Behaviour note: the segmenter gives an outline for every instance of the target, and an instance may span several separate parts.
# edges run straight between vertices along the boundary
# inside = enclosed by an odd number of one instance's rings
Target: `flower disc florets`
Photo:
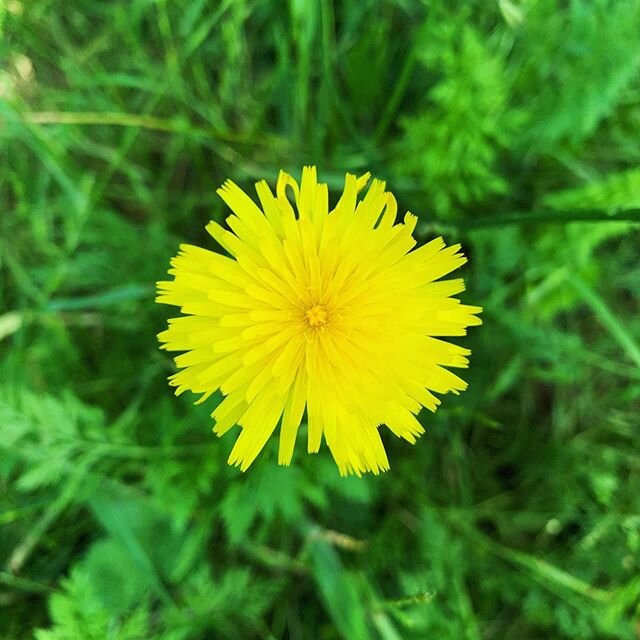
[[[418,218],[407,212],[402,223],[396,223],[397,205],[393,195],[385,191],[385,182],[373,180],[363,200],[356,197],[369,181],[369,173],[359,178],[347,173],[343,194],[335,207],[329,211],[328,185],[317,182],[315,167],[304,167],[300,186],[288,174],[280,172],[275,197],[264,180],[255,185],[261,208],[230,180],[217,192],[234,213],[226,219],[230,232],[212,220],[206,228],[229,256],[190,245],[182,245],[169,272],[175,279],[158,283],[158,302],[180,306],[183,316],[169,320],[169,328],[158,336],[165,349],[185,352],[174,359],[180,370],[169,379],[178,394],[186,390],[202,394],[202,402],[219,388],[225,397],[213,412],[215,434],[222,435],[237,424],[242,429],[228,461],[246,471],[278,426],[280,431],[279,464],[290,464],[296,436],[306,411],[308,452],[317,452],[324,438],[342,474],[385,470],[390,468],[378,429],[383,425],[412,444],[424,430],[416,416],[423,406],[433,411],[441,401],[434,395],[463,390],[467,385],[446,367],[467,367],[468,350],[438,338],[465,335],[467,326],[480,324],[480,308],[461,304],[454,296],[465,289],[462,279],[438,280],[466,262],[458,244],[447,248],[440,237],[416,249],[413,232]],[[291,189],[296,211],[286,195]]]

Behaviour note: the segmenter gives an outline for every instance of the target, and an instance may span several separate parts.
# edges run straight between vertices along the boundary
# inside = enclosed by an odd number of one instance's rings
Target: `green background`
[[[313,1],[3,0],[0,19],[0,638],[64,640],[333,639],[637,639],[640,590],[640,348],[639,291],[640,151],[640,0]],[[176,399],[165,381],[174,365],[155,340],[173,310],[153,303],[154,288],[181,240],[214,248],[203,227],[226,213],[214,190],[229,176],[248,189],[261,177],[273,183],[280,167],[298,176],[302,164],[316,164],[335,201],[346,172],[373,171],[396,195],[401,209],[417,213],[420,241],[442,234],[448,243],[461,241],[468,255],[465,302],[484,306],[484,324],[461,342],[473,350],[467,393],[446,397],[437,414],[420,414],[427,432],[414,447],[383,434],[393,469],[379,477],[341,479],[327,449],[308,457],[301,435],[292,467],[279,468],[273,441],[246,475],[225,465],[234,435],[218,440],[210,432],[215,398],[198,407],[187,394]]]

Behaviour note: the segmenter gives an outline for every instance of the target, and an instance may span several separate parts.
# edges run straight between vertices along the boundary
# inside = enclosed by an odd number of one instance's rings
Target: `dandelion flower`
[[[228,461],[246,471],[279,426],[279,465],[291,463],[296,437],[306,410],[308,453],[318,453],[323,437],[342,474],[385,471],[390,467],[379,431],[382,425],[412,444],[425,431],[416,416],[423,406],[434,412],[441,401],[435,394],[459,393],[467,384],[448,369],[468,366],[469,350],[439,339],[445,336],[463,336],[468,326],[480,324],[478,307],[465,305],[453,296],[465,290],[462,278],[439,280],[465,263],[458,244],[447,247],[439,237],[418,248],[412,235],[418,218],[408,212],[401,223],[396,223],[397,203],[382,181],[373,179],[363,199],[357,198],[371,177],[346,174],[343,195],[330,211],[327,185],[317,181],[316,167],[304,167],[300,186],[290,175],[280,172],[275,197],[265,180],[255,184],[260,207],[232,181],[227,181],[217,192],[233,213],[226,220],[229,231],[213,220],[205,228],[228,255],[184,243],[171,263],[173,280],[158,282],[158,302],[179,306],[183,316],[169,320],[169,328],[158,335],[164,349],[184,352],[174,358],[179,371],[169,378],[178,395],[187,390],[201,395],[200,403],[219,389],[224,397],[213,412],[214,432],[220,437],[238,424],[241,429]]]

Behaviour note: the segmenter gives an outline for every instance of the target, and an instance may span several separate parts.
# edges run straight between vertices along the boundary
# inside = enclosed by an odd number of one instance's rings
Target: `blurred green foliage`
[[[350,639],[637,639],[640,619],[640,330],[638,232],[640,201],[640,0],[355,1],[147,0],[54,3],[50,0],[0,1],[0,638],[46,640]],[[345,171],[371,170],[395,192],[401,207],[420,215],[419,236],[461,241],[470,256],[465,301],[485,306],[485,325],[464,341],[473,348],[469,392],[446,399],[436,415],[422,415],[428,433],[413,448],[384,435],[393,469],[384,476],[340,479],[326,449],[316,457],[297,452],[292,468],[279,468],[271,446],[245,476],[224,464],[233,438],[214,439],[209,430],[213,398],[203,407],[172,396],[165,380],[174,366],[155,344],[168,311],[153,304],[153,288],[181,240],[211,246],[203,231],[206,221],[226,215],[214,189],[228,176],[245,185],[311,163],[336,191]]]

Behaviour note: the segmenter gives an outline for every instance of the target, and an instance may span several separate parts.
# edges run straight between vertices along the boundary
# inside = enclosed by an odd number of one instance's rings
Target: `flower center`
[[[323,327],[328,323],[328,314],[326,309],[323,305],[317,304],[307,309],[305,316],[309,327],[315,329]]]

